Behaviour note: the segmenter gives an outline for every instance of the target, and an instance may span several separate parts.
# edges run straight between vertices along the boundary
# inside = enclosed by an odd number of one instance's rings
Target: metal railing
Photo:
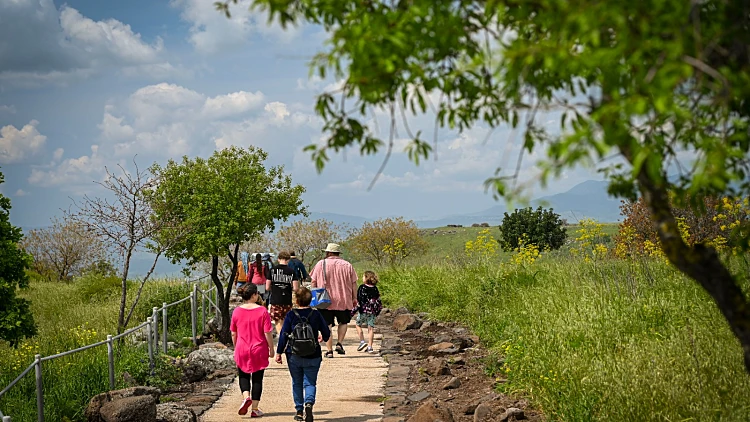
[[[107,345],[109,384],[111,390],[115,388],[115,374],[114,341],[134,333],[145,328],[150,371],[154,369],[154,354],[158,353],[159,333],[159,313],[161,313],[162,323],[162,351],[166,354],[168,350],[168,329],[167,320],[169,308],[190,300],[192,343],[197,346],[197,329],[198,297],[199,293],[201,297],[200,303],[202,328],[206,326],[207,321],[206,302],[210,304],[215,316],[220,314],[217,297],[218,293],[216,285],[205,291],[198,287],[198,283],[207,277],[202,277],[198,279],[187,281],[186,284],[192,284],[192,290],[189,296],[171,303],[164,302],[161,308],[153,307],[151,316],[143,323],[115,336],[107,335],[106,340],[101,341],[75,349],[44,357],[38,354],[30,365],[7,386],[0,393],[0,398],[9,391],[33,369],[35,373],[36,384],[37,422],[44,422],[44,403],[43,370],[42,363],[97,347]],[[5,415],[0,411],[1,422],[11,422],[11,417]],[[213,301],[211,297],[213,292]]]

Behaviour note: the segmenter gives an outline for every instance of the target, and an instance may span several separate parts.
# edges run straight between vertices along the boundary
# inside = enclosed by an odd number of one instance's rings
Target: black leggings
[[[251,391],[251,399],[258,402],[261,398],[263,387],[264,370],[257,371],[251,374],[246,373],[238,368],[240,392]]]

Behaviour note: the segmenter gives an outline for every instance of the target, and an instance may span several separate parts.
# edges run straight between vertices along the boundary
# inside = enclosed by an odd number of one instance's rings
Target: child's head
[[[375,286],[379,281],[378,277],[375,272],[371,271],[365,271],[363,275],[363,282],[366,284]]]
[[[241,297],[245,301],[250,301],[254,295],[258,295],[258,289],[256,285],[251,283],[247,283],[238,289],[237,288],[237,292]]]
[[[308,307],[312,300],[312,295],[311,291],[307,288],[301,285],[295,292],[296,299],[298,307]]]

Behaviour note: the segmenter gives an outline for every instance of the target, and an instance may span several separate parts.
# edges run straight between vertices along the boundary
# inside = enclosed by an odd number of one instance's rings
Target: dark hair
[[[247,283],[238,289],[237,288],[237,292],[241,297],[245,301],[251,300],[252,296],[258,294],[258,289],[256,285],[251,283]]]
[[[263,265],[262,261],[262,257],[260,253],[257,253],[255,256],[255,261],[256,269],[260,271],[262,271]]]
[[[296,256],[295,250],[294,252],[293,250],[289,252],[290,256],[290,257],[295,258]]]
[[[312,300],[312,295],[311,291],[307,288],[302,286],[295,291],[296,299],[298,306],[305,307],[309,306]]]
[[[379,281],[379,279],[375,272],[371,271],[365,271],[363,277],[363,281],[365,284],[372,285],[377,285]]]
[[[291,259],[291,254],[285,251],[282,251],[278,253],[277,258],[280,259],[288,260]]]

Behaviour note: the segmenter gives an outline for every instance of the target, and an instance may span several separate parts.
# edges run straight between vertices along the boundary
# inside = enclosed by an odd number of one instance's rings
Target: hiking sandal
[[[335,349],[338,354],[344,355],[345,353],[345,351],[342,344],[341,343],[337,343]]]
[[[334,357],[333,352],[334,351],[326,351],[324,355],[324,357],[328,358],[332,358]]]

